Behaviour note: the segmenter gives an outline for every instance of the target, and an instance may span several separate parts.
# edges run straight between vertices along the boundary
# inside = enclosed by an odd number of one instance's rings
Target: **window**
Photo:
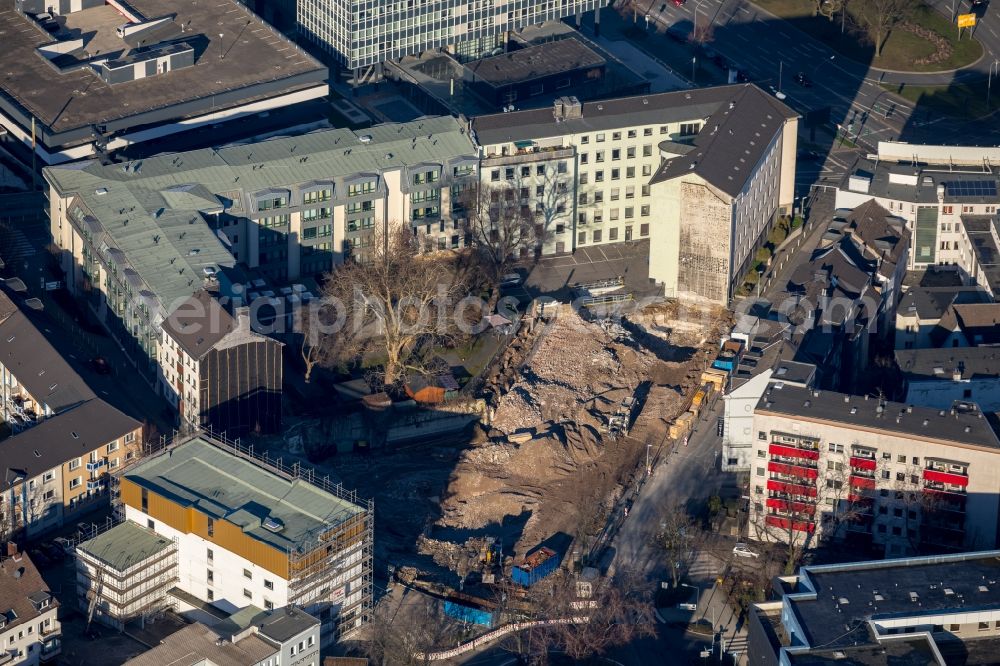
[[[904,455],[898,455],[897,458],[897,462],[903,464],[907,463],[906,462],[906,456]]]
[[[588,135],[584,135],[580,137],[581,144],[587,145],[585,144],[589,144],[589,137]]]
[[[273,602],[269,600],[265,599],[264,602],[264,606],[265,610],[273,610],[274,606]]]
[[[884,480],[889,480],[891,475],[889,471],[884,469],[881,473],[881,478]]]
[[[635,190],[634,186],[627,186],[625,192],[625,197],[626,199],[630,199],[634,198],[635,194]]]
[[[844,453],[844,445],[842,444],[828,443],[828,450],[831,452],[840,453]]]
[[[48,501],[54,498],[54,490],[47,490],[43,495],[43,500]]]
[[[615,201],[619,200],[620,196],[620,189],[618,188],[612,188],[611,191],[610,199],[611,201]]]
[[[72,479],[69,488],[74,489],[80,487],[82,483],[82,477],[79,476]],[[143,509],[145,512],[145,505]]]
[[[905,473],[901,472],[897,472],[896,475],[896,481],[899,482],[904,482],[906,477]]]
[[[114,441],[108,444],[106,449],[107,453],[110,453],[118,450],[119,446],[119,444],[117,440]]]
[[[248,589],[244,588],[243,591],[243,595],[245,598],[252,599],[252,592]]]
[[[605,152],[603,151],[597,151],[595,157],[596,162],[601,163],[603,163],[605,158]]]
[[[367,181],[367,182],[349,185],[348,190],[348,196],[351,197],[373,193],[375,189],[375,181]]]
[[[580,231],[582,232],[578,232],[578,245],[582,245],[586,244],[586,239],[587,235],[585,231]]]
[[[644,205],[640,207],[640,213],[642,217],[646,217],[650,216],[651,209],[649,205]],[[648,231],[643,234],[648,233]]]
[[[311,647],[314,645],[314,638],[313,636],[309,636],[308,639],[308,646]]]
[[[599,142],[604,142],[605,140],[605,134],[603,133],[598,133],[596,136],[596,141]]]
[[[618,132],[614,132],[612,136],[613,140],[616,141],[620,141],[622,137],[622,135],[620,131]]]
[[[653,135],[653,129],[648,127],[643,129],[643,136],[648,137]]]
[[[264,588],[269,590],[273,590],[274,586],[273,581],[265,579],[264,582]]]
[[[652,155],[652,145],[650,144],[645,144],[647,145],[643,145],[643,154],[642,152],[643,157],[651,157]]]
[[[598,243],[602,241],[602,231],[600,230],[595,230],[593,233],[593,241],[594,243]]]
[[[248,579],[252,579],[252,572],[248,569],[244,568],[243,571],[243,576]]]
[[[649,225],[648,223],[644,223],[640,225],[640,236],[644,237],[649,235]]]
[[[765,468],[761,467],[757,467],[756,470],[756,475],[759,476],[763,477],[765,474]]]
[[[613,149],[612,152],[612,160],[616,161],[621,159],[621,153],[620,149]]]
[[[953,206],[949,205],[947,205],[942,207],[942,213],[948,215],[954,214],[953,213]]]
[[[699,129],[699,123],[682,123],[680,126],[680,136],[684,137],[687,136],[692,136],[697,134]]]
[[[209,537],[214,537],[214,517],[207,517],[207,533]]]
[[[206,592],[206,598],[209,602],[214,600],[214,591],[210,589],[209,588]]]
[[[70,461],[68,468],[70,472],[79,468],[81,464],[81,460],[79,457]]]
[[[306,192],[303,195],[303,204],[312,204],[330,200],[331,190],[327,189],[322,189]]]
[[[567,172],[567,166],[566,162],[561,162],[557,163],[557,173],[560,174],[566,174]]]
[[[643,165],[642,168],[642,175],[645,176],[650,176],[651,174],[651,169],[652,169],[651,165]],[[644,192],[644,196],[648,194],[648,192]]]
[[[620,179],[620,168],[613,168],[611,171],[611,178],[612,180],[616,180]]]
[[[536,175],[539,176],[544,176],[546,170],[545,165],[537,165],[536,168]]]
[[[43,474],[43,483],[51,482],[54,478],[54,471],[48,471]]]
[[[891,453],[887,452],[883,452],[882,456],[883,460],[891,460]]]
[[[124,443],[127,444],[132,443],[135,439],[135,433],[133,432],[134,433],[129,433],[124,436]]]
[[[208,569],[206,573],[207,573],[207,581],[209,582],[213,582],[214,580],[214,572],[212,569]]]
[[[495,169],[491,171],[491,182],[498,182],[500,179],[500,173],[498,169]]]
[[[151,530],[155,530],[155,523],[153,519],[147,519],[147,527]]]
[[[618,241],[618,228],[613,228],[609,230],[609,241]],[[632,209],[626,209],[626,212],[630,211]],[[630,215],[626,214],[626,217],[630,217]]]
[[[603,182],[604,180],[604,172],[602,171],[598,171],[596,172],[595,173],[595,182]]]
[[[767,453],[766,451],[762,449],[758,449],[757,452],[757,457],[760,458],[765,458],[767,457]]]
[[[207,549],[207,551],[206,556],[208,561],[214,561],[214,553],[213,549]]]

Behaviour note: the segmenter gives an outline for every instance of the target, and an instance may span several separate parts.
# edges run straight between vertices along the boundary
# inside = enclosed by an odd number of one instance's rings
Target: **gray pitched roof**
[[[201,290],[179,305],[163,322],[163,330],[174,339],[188,355],[200,359],[227,335],[236,328],[236,320],[207,291]]]
[[[70,460],[84,455],[139,428],[141,424],[97,397],[63,412],[0,442],[0,470],[21,472],[28,478],[32,478]]]
[[[996,347],[960,347],[954,348],[905,349],[895,351],[896,361],[903,374],[911,379],[953,381],[956,373],[964,380],[975,378],[995,378],[1000,382],[1000,350]]]
[[[927,320],[940,319],[952,303],[966,303],[989,302],[989,295],[979,287],[924,287],[916,286],[910,288],[901,299],[896,311],[911,316],[915,314],[921,319]]]
[[[688,154],[665,161],[651,179],[652,183],[665,181],[693,172],[733,198],[741,192],[776,134],[780,132],[786,120],[797,117],[793,110],[752,84],[725,88],[732,94],[708,118],[694,141],[695,149]]]
[[[46,405],[54,412],[58,413],[94,398],[95,394],[49,342],[43,331],[0,289],[0,362],[32,396]]]
[[[76,195],[70,214],[86,222],[100,245],[122,252],[121,260],[138,274],[146,291],[158,298],[163,317],[201,288],[205,269],[231,268],[235,262],[204,218],[223,207],[245,216],[254,194],[270,188],[287,188],[368,173],[374,174],[420,164],[441,164],[460,157],[474,157],[477,152],[464,128],[453,117],[437,117],[400,124],[382,125],[355,133],[346,129],[316,131],[302,136],[276,138],[249,144],[210,148],[150,158],[125,164],[102,165],[94,160],[45,168],[45,178],[64,196]]]

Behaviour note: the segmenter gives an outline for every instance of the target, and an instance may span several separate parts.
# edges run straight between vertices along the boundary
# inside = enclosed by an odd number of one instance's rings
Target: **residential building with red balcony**
[[[750,538],[762,541],[795,542],[808,548],[825,539],[845,539],[884,550],[887,557],[996,547],[1000,514],[1000,440],[983,414],[972,405],[957,403],[954,409],[942,410],[780,384],[772,384],[755,407],[753,418],[755,442],[750,481],[751,512]]]

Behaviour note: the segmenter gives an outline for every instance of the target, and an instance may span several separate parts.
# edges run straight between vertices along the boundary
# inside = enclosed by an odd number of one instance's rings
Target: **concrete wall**
[[[731,270],[732,224],[733,209],[730,200],[698,176],[691,175],[680,178],[680,198],[679,261],[677,287],[677,295],[707,300],[724,305],[728,303]]]

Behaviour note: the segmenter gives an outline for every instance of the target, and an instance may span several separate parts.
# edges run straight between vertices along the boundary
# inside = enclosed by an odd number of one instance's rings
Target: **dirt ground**
[[[686,398],[698,381],[707,357],[702,348],[708,342],[713,350],[723,313],[709,309],[679,312],[676,304],[662,304],[626,318],[621,324],[586,321],[574,312],[565,310],[555,321],[526,335],[523,344],[511,347],[491,382],[494,389],[492,418],[487,440],[462,452],[441,502],[442,516],[421,548],[429,555],[451,547],[437,541],[453,541],[448,535],[487,534],[503,539],[506,552],[517,558],[554,535],[585,536],[601,529],[604,513],[620,495],[646,453],[645,443],[662,443],[668,423],[686,407]],[[628,437],[611,438],[607,428],[609,418],[630,395],[643,405]]]

